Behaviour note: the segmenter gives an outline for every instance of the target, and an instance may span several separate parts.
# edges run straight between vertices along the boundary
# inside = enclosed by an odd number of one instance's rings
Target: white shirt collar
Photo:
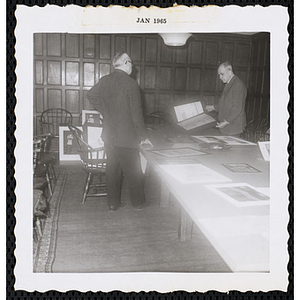
[[[227,85],[229,83],[234,76],[236,74],[233,74],[227,82]]]

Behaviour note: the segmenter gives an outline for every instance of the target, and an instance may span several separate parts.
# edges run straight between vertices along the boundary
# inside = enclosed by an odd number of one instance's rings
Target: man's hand
[[[219,123],[217,123],[216,127],[221,129],[222,128],[226,127],[229,123],[225,120]]]
[[[206,110],[209,112],[214,111],[212,110],[216,110],[215,109],[214,105],[208,105],[205,107],[205,111]]]
[[[148,150],[152,148],[153,146],[153,145],[149,139],[148,138],[143,140],[142,140],[140,144],[140,148],[141,147],[146,150]]]

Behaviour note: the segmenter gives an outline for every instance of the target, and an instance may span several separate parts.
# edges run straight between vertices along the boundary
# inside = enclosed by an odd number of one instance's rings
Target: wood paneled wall
[[[253,43],[254,47],[259,47],[259,50],[252,51],[252,41],[253,37],[235,34],[194,34],[185,47],[167,47],[157,34],[106,35],[95,34],[36,33],[34,37],[34,105],[35,133],[39,133],[38,119],[42,112],[48,108],[61,107],[67,109],[74,115],[75,125],[82,110],[92,108],[86,97],[87,91],[103,76],[110,73],[113,69],[111,62],[115,52],[127,52],[131,57],[134,63],[133,77],[137,80],[141,88],[145,115],[157,110],[162,110],[173,113],[173,106],[183,103],[200,100],[205,104],[212,104],[216,102],[224,86],[217,77],[217,69],[220,62],[227,60],[231,60],[235,72],[251,89],[252,101],[256,104],[248,104],[247,107],[253,115],[257,110],[257,99],[265,99],[267,87],[266,82],[258,82],[261,75],[262,62],[266,62],[267,58],[259,56],[263,53],[261,42]],[[259,96],[259,83],[264,85],[264,94]],[[264,109],[268,107],[260,101],[260,108]],[[267,63],[262,76],[266,77]],[[253,84],[254,80],[256,84],[255,90]]]
[[[248,89],[248,93],[246,109],[247,117],[248,121],[257,119],[263,117],[267,118],[267,122],[270,122],[270,33],[260,33],[253,36],[252,41],[251,65],[250,72],[250,83]]]

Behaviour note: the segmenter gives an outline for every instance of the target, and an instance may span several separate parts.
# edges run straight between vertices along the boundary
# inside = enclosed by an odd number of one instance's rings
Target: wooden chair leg
[[[56,176],[54,168],[51,162],[49,165],[49,168],[48,168],[51,175],[50,177],[51,177],[54,184],[55,186],[56,182]]]
[[[42,230],[41,223],[39,218],[37,218],[35,224],[35,225],[37,232],[38,239],[39,241],[42,235]]]
[[[84,204],[86,200],[87,194],[88,194],[89,188],[91,181],[92,177],[92,173],[90,172],[87,177],[84,191],[82,202],[82,204]]]
[[[50,176],[49,177],[49,173],[47,170],[46,174],[46,178],[48,185],[49,193],[51,197],[53,194],[51,183]]]

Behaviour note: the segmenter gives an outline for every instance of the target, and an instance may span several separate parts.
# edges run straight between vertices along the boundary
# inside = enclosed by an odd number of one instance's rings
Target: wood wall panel
[[[252,48],[250,68],[250,82],[248,91],[248,95],[246,103],[247,108],[246,112],[248,121],[262,118],[266,118],[269,123],[270,116],[270,66],[269,62],[270,56],[270,33],[259,33],[254,35],[252,39]]]
[[[186,46],[180,48],[166,46],[157,34],[65,34],[39,33],[34,35],[34,104],[34,116],[38,118],[42,111],[52,107],[58,107],[69,108],[72,112],[74,119],[78,119],[82,109],[93,109],[86,97],[87,91],[102,77],[113,71],[112,59],[116,52],[126,52],[130,54],[134,64],[132,76],[139,84],[145,106],[145,115],[155,110],[168,110],[172,113],[174,105],[200,100],[204,103],[216,103],[224,87],[217,75],[217,70],[219,62],[227,60],[231,61],[237,74],[247,84],[249,99],[246,104],[252,116],[269,107],[269,86],[270,82],[269,63],[269,41],[259,34],[257,40],[256,37],[230,34],[193,34],[193,39],[190,39]]]
[[[219,46],[218,42],[207,42],[206,47],[205,54],[206,52],[206,57],[205,64],[208,65],[218,65],[219,51]]]
[[[258,71],[257,73],[256,71],[257,76],[256,87],[256,93],[260,95],[262,94],[262,87],[263,73],[262,71]]]
[[[79,40],[79,35],[77,34],[66,34],[65,42],[66,44],[66,57],[73,58],[78,58],[79,56],[79,51],[80,47]]]
[[[166,46],[165,44],[161,42],[161,50],[160,61],[163,63],[171,63],[173,58],[173,52],[171,48],[171,47]]]
[[[37,56],[42,56],[43,54],[43,34],[41,33],[36,33],[34,36],[34,54]]]
[[[258,75],[257,77],[258,72],[257,70],[253,70],[250,75],[250,91],[255,94],[257,91],[257,81]]]
[[[62,90],[56,89],[48,89],[48,96],[47,94],[48,101],[48,105],[47,109],[50,108],[64,108],[62,101]]]
[[[203,79],[203,92],[214,92],[216,89],[216,83],[217,75],[216,70],[212,69],[206,69],[205,72],[205,76]]]
[[[61,42],[61,34],[53,33],[48,33],[47,36],[47,55],[50,56],[61,56],[62,51]]]
[[[186,103],[188,103],[189,102],[187,98],[189,97],[183,94],[177,94],[177,93],[173,95],[173,106],[174,106],[180,105]],[[174,110],[174,108],[172,107],[170,111],[171,114]]]
[[[99,40],[99,58],[102,59],[111,59],[111,36],[109,35],[100,35]]]
[[[268,72],[264,72],[263,75],[263,87],[262,92],[264,95],[268,95],[268,94],[270,90],[270,74]]]
[[[187,69],[185,68],[176,68],[175,71],[175,90],[184,90],[185,92],[186,88],[187,74]]]
[[[160,72],[160,89],[164,90],[168,90],[171,89],[172,85],[172,81],[171,83],[172,77],[172,68],[170,67],[161,67]]]
[[[83,42],[83,53],[84,53],[83,57],[86,58],[95,58],[95,36],[93,35],[84,35]]]
[[[66,90],[65,99],[66,99],[65,102],[66,103],[65,108],[72,113],[78,113],[80,109],[79,104],[79,90]]]
[[[144,95],[146,110],[146,115],[147,115],[154,111],[159,110],[159,106],[158,108],[155,101],[155,96],[154,94],[146,93]]]
[[[267,66],[269,69],[270,65],[270,41],[268,40],[264,42],[266,46],[265,51],[265,60],[264,65],[267,69]]]
[[[258,57],[260,54],[260,44],[258,43],[253,43],[252,49],[251,62],[251,67],[253,68],[258,67]]]
[[[157,39],[150,38],[146,38],[145,55],[145,61],[148,62],[156,62],[157,60],[157,43],[158,43]]]
[[[231,63],[233,62],[234,52],[234,44],[233,42],[231,43],[224,43],[222,46],[221,62],[230,61]],[[249,61],[250,60],[246,61],[248,63]]]
[[[145,88],[148,89],[155,89],[156,85],[156,74],[157,72],[156,67],[146,66],[145,69]]]
[[[126,44],[126,37],[122,36],[116,36],[115,39],[115,51],[114,56],[117,53],[121,53],[126,52],[127,49]]]
[[[200,69],[196,69],[192,68],[191,70],[190,68],[190,78],[189,83],[190,81],[189,89],[192,91],[200,91],[200,85],[201,71]]]
[[[270,51],[267,51],[267,44],[265,42],[261,42],[260,44],[258,56],[258,66],[261,67],[266,66],[266,53]]]
[[[237,47],[235,61],[235,65],[238,66],[247,67],[247,66],[249,62],[250,49],[250,45],[248,44],[237,44]]]
[[[42,84],[43,84],[44,79],[43,72],[43,61],[37,60],[35,62],[35,84],[39,85]]]
[[[42,113],[44,110],[44,90],[39,88],[38,87],[35,91],[36,101],[36,111],[40,113]]]
[[[132,61],[136,62],[140,62],[142,58],[142,38],[140,37],[137,38],[133,37],[130,40],[130,56],[132,60]]]
[[[177,49],[176,52],[176,63],[180,63],[185,64],[187,63],[187,48],[182,48],[184,49]]]
[[[201,64],[202,62],[202,52],[203,42],[201,41],[192,41],[191,44],[191,63],[194,64]]]
[[[95,67],[94,63],[84,63],[84,86],[88,86],[91,87],[95,84]]]
[[[59,61],[48,61],[47,75],[48,73],[47,81],[49,85],[61,85],[61,62]]]
[[[158,100],[156,104],[156,110],[165,111],[163,112],[171,113],[171,112],[173,109],[173,101],[170,94],[160,94],[157,100]]]
[[[79,85],[79,62],[66,62],[66,85],[77,86]]]

